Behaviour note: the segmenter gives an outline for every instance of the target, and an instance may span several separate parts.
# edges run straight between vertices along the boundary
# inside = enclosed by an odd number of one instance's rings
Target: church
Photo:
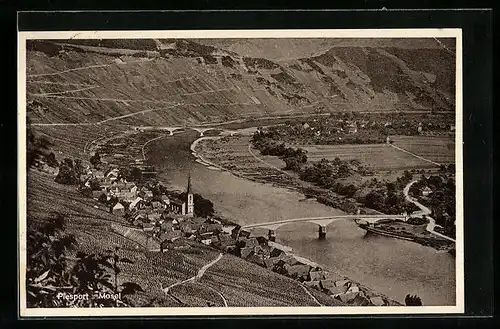
[[[188,176],[188,181],[186,193],[186,198],[183,200],[174,198],[170,199],[169,210],[174,213],[185,216],[190,217],[194,217],[194,199],[192,191],[191,182],[191,175]]]

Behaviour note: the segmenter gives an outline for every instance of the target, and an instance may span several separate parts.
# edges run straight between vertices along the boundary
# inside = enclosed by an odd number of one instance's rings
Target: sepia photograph
[[[19,277],[20,316],[77,316],[108,315],[231,315],[464,313],[462,114],[461,29],[388,29],[384,30],[249,30],[18,32]]]

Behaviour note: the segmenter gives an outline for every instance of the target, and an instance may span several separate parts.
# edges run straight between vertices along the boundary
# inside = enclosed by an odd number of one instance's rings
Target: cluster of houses
[[[197,233],[198,240],[225,252],[230,253],[277,273],[301,282],[309,287],[320,291],[345,304],[351,305],[364,306],[368,305],[377,306],[389,305],[393,303],[385,297],[377,294],[357,284],[346,278],[322,269],[320,265],[292,253],[292,249],[272,241],[262,236],[253,237],[249,232],[241,230],[239,226],[221,225],[209,226],[210,224],[201,225]]]
[[[386,120],[381,121],[367,120],[356,120],[338,119],[330,122],[330,124],[325,124],[325,122],[315,119],[309,122],[305,122],[300,126],[298,126],[299,130],[318,136],[325,135],[329,135],[337,133],[344,134],[356,134],[361,130],[365,129],[384,128],[394,128],[398,130],[407,130],[409,129],[414,130],[416,127],[416,132],[421,135],[428,134],[430,131],[455,132],[455,124],[436,123],[428,122],[427,123],[419,122],[418,124],[406,122],[401,123],[399,122],[394,123]]]
[[[139,186],[134,182],[127,181],[120,172],[119,168],[110,168],[105,171],[88,168],[86,173],[81,175],[80,180],[87,189],[91,191],[92,197],[99,202],[95,207],[126,218],[133,226],[141,228],[146,231],[152,231],[156,226],[161,225],[166,218],[177,219],[181,217],[189,218],[194,216],[194,200],[191,188],[191,180],[189,176],[188,180],[187,195],[184,201],[171,194],[167,194],[156,188],[156,195],[153,191],[155,187],[154,183],[149,183]]]

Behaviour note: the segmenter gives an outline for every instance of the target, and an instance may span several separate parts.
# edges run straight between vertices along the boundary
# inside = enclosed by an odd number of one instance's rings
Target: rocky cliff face
[[[302,58],[282,60],[247,56],[232,51],[230,47],[220,47],[191,40],[70,40],[30,41],[27,46],[27,90],[29,119],[35,123],[62,123],[103,122],[140,125],[174,125],[192,123],[223,121],[241,118],[283,114],[328,112],[329,111],[454,110],[455,58],[452,51],[444,46],[431,48],[422,46],[405,47],[394,44],[379,46],[372,44],[337,46]]]

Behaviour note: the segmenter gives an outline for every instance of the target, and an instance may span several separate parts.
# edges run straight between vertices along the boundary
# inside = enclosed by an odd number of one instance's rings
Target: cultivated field
[[[337,157],[343,160],[349,160],[356,159],[376,170],[395,170],[435,168],[439,166],[435,163],[441,163],[445,164],[454,162],[454,142],[452,138],[444,137],[397,136],[393,137],[394,143],[393,145],[415,154],[415,156],[386,144],[343,145],[320,145],[308,146],[310,145],[299,146],[307,151],[307,156],[310,161],[318,161],[323,158],[331,160]]]
[[[437,137],[431,136],[395,136],[391,138],[394,140],[394,144],[408,151],[435,162],[443,164],[455,163],[455,136],[441,136]]]
[[[388,145],[382,144],[368,144],[364,145],[332,145],[300,146],[307,150],[307,156],[310,161],[319,161],[323,158],[331,160],[337,157],[343,160],[351,160],[356,159],[368,166],[377,170],[395,170],[419,168],[430,168],[435,167],[435,165],[398,150]]]

